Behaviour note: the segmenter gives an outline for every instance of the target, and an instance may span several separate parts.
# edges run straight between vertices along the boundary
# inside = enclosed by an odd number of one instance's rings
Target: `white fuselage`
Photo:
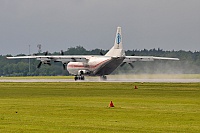
[[[67,70],[68,70],[70,74],[77,75],[94,75],[92,76],[99,75],[105,75],[109,74],[115,70],[122,62],[124,58],[115,58],[104,56],[84,56],[86,57],[88,61],[86,62],[69,62],[67,66]],[[111,63],[113,62],[114,64]]]

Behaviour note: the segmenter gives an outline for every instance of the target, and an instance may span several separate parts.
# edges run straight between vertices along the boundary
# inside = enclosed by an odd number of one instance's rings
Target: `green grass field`
[[[92,132],[114,132],[150,132],[154,133],[159,132],[175,132],[200,133],[200,83],[183,84],[175,83],[124,83],[103,83],[93,82],[91,83],[81,82],[75,83],[0,83],[0,133],[7,132],[45,132]],[[115,106],[113,109],[108,107],[111,99]],[[133,89],[136,84],[139,89]]]

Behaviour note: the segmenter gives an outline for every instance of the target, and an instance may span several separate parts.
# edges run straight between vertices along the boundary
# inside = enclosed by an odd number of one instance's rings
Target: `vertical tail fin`
[[[120,57],[126,56],[125,55],[122,45],[122,38],[121,27],[117,27],[117,30],[115,40],[114,46],[105,54],[105,56]]]
[[[116,38],[115,36],[115,41],[114,45],[115,49],[122,49],[122,38],[121,27],[117,27]]]

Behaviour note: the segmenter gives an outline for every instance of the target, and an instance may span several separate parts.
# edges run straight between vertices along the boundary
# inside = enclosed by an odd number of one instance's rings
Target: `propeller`
[[[38,68],[40,68],[42,64],[49,64],[47,65],[51,66],[51,64],[50,60],[43,60],[45,61],[40,61],[37,67]],[[48,51],[46,51],[44,55],[47,56],[48,55]]]
[[[38,68],[40,68],[42,64],[46,64],[50,66],[51,66],[51,62],[47,60],[48,61],[40,61],[40,62],[37,67]]]
[[[49,64],[47,65],[51,66],[51,64],[52,63],[48,62],[44,64]]]
[[[133,69],[134,69],[134,65],[130,62],[124,62],[119,66],[123,67],[126,63],[130,65],[129,66]],[[134,52],[132,55],[131,53],[131,56],[135,56]]]
[[[100,55],[104,55],[102,52],[102,50],[101,48]]]
[[[134,67],[132,63],[127,63],[132,67],[130,68],[134,69]]]
[[[66,70],[66,63],[63,63],[63,70]]]
[[[63,69],[64,70],[66,70],[66,63],[62,63]],[[62,55],[64,55],[64,51],[62,49],[60,53]]]
[[[48,55],[48,51],[46,51],[45,54],[46,57]]]
[[[121,67],[123,67],[126,63],[129,64],[132,69],[134,69],[134,67],[132,63],[123,62],[120,66]]]
[[[40,68],[42,64],[42,62],[41,60],[37,67],[38,68]]]
[[[123,62],[120,66],[121,67],[123,67],[126,63],[127,62]]]
[[[64,51],[62,49],[60,54],[63,55],[64,55]]]
[[[40,61],[37,67],[38,68],[40,68],[43,63],[46,64],[48,64],[50,66],[51,65],[50,61]],[[48,51],[46,51],[44,55],[47,56],[48,55]]]

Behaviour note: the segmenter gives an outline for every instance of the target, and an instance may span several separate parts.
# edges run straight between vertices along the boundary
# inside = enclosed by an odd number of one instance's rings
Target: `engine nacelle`
[[[89,75],[90,73],[90,71],[88,70],[79,70],[78,73],[78,75]]]
[[[42,64],[46,64],[51,65],[51,61],[50,60],[46,60],[42,62],[44,63]]]

